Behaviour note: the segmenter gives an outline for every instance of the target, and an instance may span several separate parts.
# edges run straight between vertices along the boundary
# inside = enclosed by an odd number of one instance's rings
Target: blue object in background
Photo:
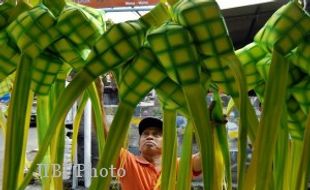
[[[177,116],[176,121],[177,128],[185,128],[187,124],[187,119],[185,117],[181,116]]]
[[[3,103],[8,103],[10,99],[10,93],[7,93],[1,97],[0,98],[0,102]]]

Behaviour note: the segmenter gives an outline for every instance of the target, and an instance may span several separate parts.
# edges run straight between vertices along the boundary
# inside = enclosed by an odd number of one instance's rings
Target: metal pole
[[[75,153],[73,162],[72,177],[72,189],[76,189],[78,188],[78,184],[77,171],[77,166],[78,162],[77,155],[77,150],[75,150]]]
[[[88,100],[84,111],[84,185],[87,189],[90,186],[91,182],[91,166],[92,168],[91,161],[91,104],[90,100]]]

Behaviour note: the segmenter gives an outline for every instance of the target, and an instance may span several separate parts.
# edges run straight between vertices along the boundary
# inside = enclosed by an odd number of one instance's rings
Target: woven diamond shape
[[[291,57],[290,58],[291,63],[295,65],[301,69],[303,69],[301,70],[309,75],[310,75],[310,66],[309,62],[310,58],[310,39],[306,41],[299,45],[297,49],[293,52]]]
[[[277,10],[267,22],[263,28],[256,34],[254,40],[263,48],[268,52],[272,52],[273,48],[277,49],[279,53],[285,55],[293,49],[302,41],[304,36],[310,31],[310,17],[304,11],[297,2],[291,1]]]
[[[139,53],[126,69],[124,71],[121,78],[119,92],[120,90],[120,97],[121,101],[125,102],[135,107],[150,91],[152,89],[158,85],[166,76],[164,72],[158,67],[158,60],[150,49],[146,48],[142,48]],[[154,79],[157,78],[157,80],[148,80],[150,79]],[[136,97],[133,99],[131,98]]]
[[[192,34],[194,41],[197,46],[199,53],[200,53],[206,56],[225,54],[234,50],[232,43],[229,36],[227,28],[225,22],[218,5],[215,1],[187,1],[178,5],[173,8],[173,11],[176,16],[177,21],[188,28]]]
[[[134,21],[126,22],[115,24],[106,32],[97,41],[91,53],[87,59],[87,64],[85,68],[94,78],[125,63],[131,58],[136,55],[143,43],[146,29],[141,23]],[[115,39],[115,33],[120,34],[115,42],[110,39]]]
[[[84,67],[86,63],[86,59],[88,56],[90,52],[90,49],[79,47],[77,46],[67,38],[62,38],[53,44],[54,48],[64,60],[74,68],[74,69],[79,70],[83,67]]]
[[[178,110],[184,113],[185,111],[187,114],[186,107],[186,101],[183,93],[180,86],[167,77],[167,78],[162,81],[155,89],[161,104],[165,109],[174,110]]]
[[[36,58],[33,64],[31,78],[32,76],[32,82],[31,87],[33,91],[41,95],[45,95],[49,93],[50,88],[54,82],[60,69],[62,65],[62,61],[58,58],[50,54],[41,54],[40,56]]]
[[[183,85],[188,84],[198,83],[200,79],[199,76],[200,75],[199,58],[195,47],[189,31],[182,26],[171,22],[165,24],[149,33],[147,39],[152,49],[153,50],[170,77],[175,82]],[[157,48],[159,42],[164,42],[158,50]]]
[[[291,138],[292,138],[296,140],[303,140],[304,132],[304,127],[307,119],[307,115],[302,111],[300,106],[298,102],[293,98],[295,97],[291,97],[287,100],[286,105],[287,105],[288,123],[288,128]]]
[[[9,75],[16,70],[17,64],[19,63],[20,59],[20,53],[17,47],[12,46],[8,43],[10,42],[6,42],[2,44],[0,44],[0,50],[1,48],[0,55],[0,81],[7,77]]]
[[[98,38],[102,35],[103,31],[102,24],[95,18],[90,14],[82,9],[78,7],[74,7],[70,6],[64,9],[58,20],[57,25],[58,28],[61,33],[73,42],[78,46],[83,46],[92,47]]]
[[[236,51],[236,55],[237,55],[242,65],[246,78],[248,89],[249,90],[253,89],[253,88],[263,80],[261,76],[259,74],[256,68],[256,63],[260,62],[258,61],[260,60],[266,56],[266,52],[255,43],[251,43],[243,48]]]
[[[32,9],[19,15],[17,19],[8,26],[7,31],[9,35],[17,44],[20,49],[24,52],[30,56],[34,58],[39,55],[42,51],[58,38],[60,37],[60,33],[54,27],[56,20],[46,7],[42,3]]]

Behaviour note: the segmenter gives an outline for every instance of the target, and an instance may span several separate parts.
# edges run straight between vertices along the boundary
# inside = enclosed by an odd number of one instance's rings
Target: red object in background
[[[92,7],[97,8],[103,8],[116,7],[135,6],[143,6],[154,5],[158,3],[160,1],[158,0],[73,0],[77,3],[78,3]]]

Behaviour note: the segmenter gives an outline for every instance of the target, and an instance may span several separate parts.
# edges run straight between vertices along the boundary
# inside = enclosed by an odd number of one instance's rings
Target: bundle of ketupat
[[[291,94],[292,87],[296,85],[301,80],[302,82],[305,78],[305,73],[298,68],[292,65],[290,58],[292,51],[303,41],[310,30],[310,18],[297,2],[289,2],[274,13],[264,26],[255,36],[254,40],[264,51],[268,52],[265,58],[262,58],[256,66],[262,77],[265,81],[264,89],[259,91],[260,94],[264,93],[262,118],[260,122],[260,126],[257,132],[258,141],[254,143],[254,147],[253,158],[251,162],[249,175],[246,181],[244,188],[249,189],[257,188],[258,189],[268,189],[269,184],[272,179],[263,180],[264,177],[272,172],[279,172],[276,170],[271,170],[273,158],[276,147],[277,136],[281,130],[280,126],[285,123],[283,119],[287,117],[287,112],[290,116],[292,110],[297,111],[296,99],[288,98]],[[275,180],[277,184],[283,184],[283,177],[276,176]],[[297,112],[299,116],[293,118],[296,123],[296,119],[305,119]],[[282,158],[275,157],[275,162],[280,164]],[[286,110],[285,103],[288,99],[288,110]],[[291,182],[291,187],[295,187],[295,182]],[[300,126],[296,129],[300,131]],[[305,123],[305,121],[300,121],[298,122]],[[297,132],[295,128],[294,133]],[[282,168],[282,166],[277,168]]]
[[[165,79],[166,75],[158,65],[158,61],[152,51],[147,47],[142,47],[137,56],[132,59],[128,64],[124,66],[122,73],[120,77],[119,86],[120,103],[117,111],[110,128],[108,137],[107,142],[104,149],[104,157],[100,158],[99,165],[98,163],[97,168],[103,168],[116,163],[118,154],[122,145],[124,144],[124,140],[127,134],[131,118],[135,109],[138,104],[148,93]],[[108,188],[111,180],[109,175],[109,177],[94,179],[91,188],[96,189]],[[113,148],[114,152],[110,152],[111,148]]]
[[[172,21],[164,0],[149,13],[138,20],[115,24],[106,33],[102,14],[92,9],[72,3],[48,4],[41,3],[27,12],[15,7],[25,7],[28,11],[27,4],[19,4],[15,6],[9,3],[2,4],[0,8],[1,15],[0,20],[1,31],[0,38],[0,45],[4,50],[0,55],[0,80],[6,77],[18,67],[16,84],[8,122],[8,126],[27,126],[26,119],[12,113],[19,108],[19,112],[26,112],[31,95],[29,91],[30,83],[23,82],[32,80],[32,88],[38,95],[46,96],[58,76],[63,82],[70,68],[62,63],[66,62],[79,72],[76,77],[63,93],[56,105],[59,110],[54,111],[47,135],[29,173],[31,173],[46,151],[53,136],[58,133],[66,114],[77,97],[100,75],[118,68],[122,71],[118,81],[121,103],[113,123],[108,140],[98,167],[107,167],[116,160],[122,141],[127,133],[128,125],[134,109],[142,98],[154,87],[157,91],[164,110],[164,125],[175,125],[174,119],[177,111],[191,118],[199,137],[203,162],[205,189],[221,189],[222,185],[218,181],[223,178],[218,176],[222,170],[217,168],[220,164],[213,165],[219,149],[210,124],[205,95],[213,87],[232,96],[240,111],[241,119],[239,139],[240,140],[239,187],[245,189],[268,189],[269,179],[263,182],[263,176],[270,174],[272,161],[277,161],[278,157],[273,158],[280,117],[288,119],[288,126],[292,140],[303,140],[304,128],[309,110],[309,80],[308,76],[309,44],[308,37],[310,24],[309,17],[296,2],[291,2],[279,9],[255,37],[255,41],[244,48],[235,52],[217,2],[208,0],[182,0],[178,2],[170,0]],[[245,93],[253,88],[265,103],[260,128],[256,131],[257,119]],[[175,162],[165,160],[164,164],[162,188],[173,189],[175,174],[173,170]],[[174,146],[169,147],[164,145],[165,152],[164,157],[175,158],[175,132],[173,128],[164,128],[169,135],[164,137]],[[22,178],[21,171],[9,173],[5,180],[4,189],[16,189]],[[254,146],[253,160],[245,178],[245,151],[248,135]],[[18,150],[22,150],[20,137],[27,133],[20,132],[8,139],[18,139],[18,142],[7,140],[7,150],[13,147]],[[91,189],[108,188],[110,178],[94,180]],[[5,172],[13,170],[14,162],[23,165],[19,158],[5,166]],[[9,136],[20,128],[14,127],[8,131]],[[14,157],[6,152],[6,161]],[[275,187],[282,182],[276,177]],[[30,180],[28,175],[21,188]],[[146,37],[151,48],[144,44]],[[31,74],[22,71],[26,69],[31,70]],[[13,180],[20,176],[16,185]],[[188,187],[188,183],[180,188]],[[14,15],[19,15],[15,21]],[[61,67],[65,71],[60,73]],[[112,147],[116,153],[111,152]],[[5,20],[7,14],[9,19]],[[297,157],[301,155],[301,150]]]
[[[52,49],[56,52],[61,56],[63,60],[71,65],[73,69],[78,70],[85,66],[87,58],[93,46],[98,39],[103,33],[106,29],[105,23],[103,19],[104,13],[100,11],[87,7],[72,3],[68,3],[64,8],[58,18],[57,27],[61,33],[62,33],[63,37],[54,43]],[[74,16],[74,20],[70,19]]]
[[[161,64],[165,69],[169,77],[180,86],[184,94],[190,115],[193,119],[194,126],[195,126],[200,139],[201,157],[207,161],[203,163],[203,170],[208,172],[209,175],[204,175],[204,181],[205,187],[209,187],[209,189],[215,188],[212,176],[214,169],[214,150],[212,132],[209,121],[209,116],[206,103],[205,101],[203,89],[200,83],[200,60],[191,36],[188,30],[184,27],[178,24],[172,22],[168,22],[148,33],[147,39],[152,49],[160,61]],[[204,154],[208,152],[208,155]]]
[[[74,102],[89,85],[94,80],[99,76],[120,66],[126,63],[137,55],[140,49],[143,44],[145,35],[148,28],[156,26],[159,23],[161,23],[169,17],[167,8],[164,4],[160,4],[138,20],[115,24],[97,40],[93,47],[91,53],[87,56],[86,65],[83,67],[70,84],[62,93],[57,103],[56,103],[58,111],[55,111],[52,117],[47,134],[46,140],[37,155],[30,169],[29,168],[30,174],[36,168],[36,164],[42,159],[53,135],[55,131],[59,130],[61,122],[62,124],[66,114]],[[154,23],[154,16],[149,16],[155,13],[154,12],[158,13],[163,12]],[[23,188],[32,177],[28,174],[22,186]],[[95,181],[92,186],[96,188],[98,184]],[[107,184],[108,179],[103,183]]]
[[[32,7],[24,1],[20,1],[16,4],[13,3],[8,1],[6,1],[0,5],[0,45],[1,49],[0,56],[0,81],[2,80],[15,71],[20,58],[20,51],[19,51],[17,46],[10,40],[9,39],[8,34],[6,30],[6,27],[10,24],[22,13],[30,9]]]

